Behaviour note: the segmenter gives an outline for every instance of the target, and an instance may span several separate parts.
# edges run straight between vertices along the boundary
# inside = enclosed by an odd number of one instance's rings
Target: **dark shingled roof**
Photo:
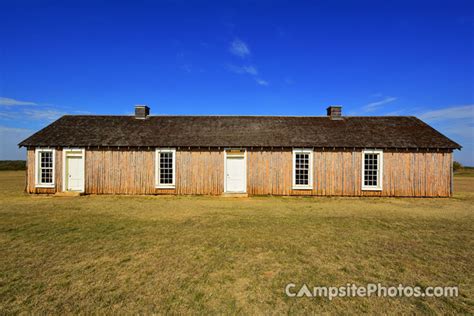
[[[459,145],[415,117],[398,117],[392,116],[370,117],[343,117],[339,120],[332,120],[328,117],[254,116],[151,116],[143,120],[137,119],[133,116],[74,116],[66,115],[51,124],[20,143],[20,146],[106,146],[195,147],[314,147],[399,148],[422,148],[461,149]]]

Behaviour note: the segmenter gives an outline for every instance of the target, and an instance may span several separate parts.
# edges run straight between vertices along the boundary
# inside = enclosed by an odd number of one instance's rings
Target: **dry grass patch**
[[[24,172],[1,172],[0,177],[0,313],[117,313],[206,313],[260,313],[381,312],[468,313],[473,311],[473,225],[474,178],[463,178],[463,182],[456,181],[456,188],[464,190],[451,199],[337,198],[313,198],[265,197],[238,199],[227,199],[208,197],[172,197],[88,196],[71,198],[35,197],[22,194]],[[361,285],[371,282],[393,285],[459,285],[461,296],[456,298],[388,298],[292,299],[284,295],[284,285],[290,282],[299,284],[339,286],[352,282]]]

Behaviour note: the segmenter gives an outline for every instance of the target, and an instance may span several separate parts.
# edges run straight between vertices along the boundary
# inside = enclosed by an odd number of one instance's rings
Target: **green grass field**
[[[23,193],[24,173],[5,171],[0,174],[0,314],[19,313],[127,313],[263,313],[268,314],[297,313],[474,313],[474,177],[457,177],[455,182],[456,197],[439,199],[375,198],[318,198],[268,197],[241,198],[146,196],[103,196],[59,197],[29,196]],[[284,293],[284,286],[290,282],[315,286],[343,286],[350,282],[359,285],[379,282],[385,285],[460,286],[460,296],[453,298],[336,298],[332,301],[322,298],[287,298]]]

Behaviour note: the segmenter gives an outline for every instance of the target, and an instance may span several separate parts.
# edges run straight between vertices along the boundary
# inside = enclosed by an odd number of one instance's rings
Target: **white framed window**
[[[309,149],[293,149],[293,189],[313,189],[313,150]]]
[[[382,190],[383,174],[383,150],[362,150],[362,190],[373,190],[378,191]]]
[[[55,188],[55,149],[47,149],[37,148],[35,151],[35,169],[36,167],[35,176],[35,187],[51,188]]]
[[[155,169],[156,181],[156,188],[175,188],[175,180],[176,170],[175,166],[176,154],[176,150],[173,148],[160,148],[156,150],[156,159],[155,163],[156,171]]]

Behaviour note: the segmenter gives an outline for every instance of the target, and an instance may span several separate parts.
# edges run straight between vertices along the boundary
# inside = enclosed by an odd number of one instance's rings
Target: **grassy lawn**
[[[474,306],[474,177],[457,177],[455,183],[456,197],[448,199],[344,198],[310,198],[264,197],[233,199],[210,197],[120,196],[46,197],[24,195],[24,171],[16,172],[0,172],[0,313],[167,313],[345,313],[349,312],[394,313],[473,313]],[[290,282],[315,286],[343,286],[347,284],[381,283],[388,286],[394,285],[445,286],[460,285],[460,296],[455,298],[336,298],[332,301],[322,298],[287,298],[284,293],[284,286]]]

